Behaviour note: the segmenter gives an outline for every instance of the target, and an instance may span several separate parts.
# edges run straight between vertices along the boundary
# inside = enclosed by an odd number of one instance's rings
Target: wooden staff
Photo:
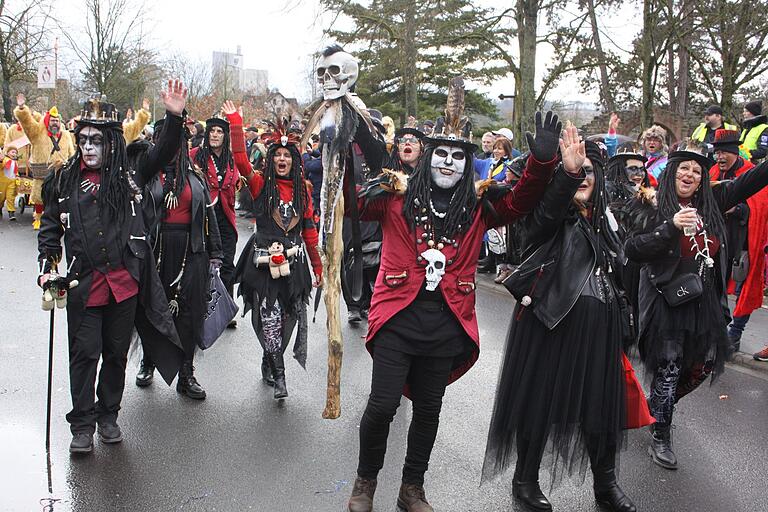
[[[343,248],[342,229],[344,214],[344,194],[340,194],[334,213],[332,232],[327,240],[323,263],[325,280],[324,289],[325,293],[324,298],[327,314],[328,354],[327,393],[326,405],[322,415],[324,419],[337,419],[341,414],[340,391],[340,384],[343,349],[343,342],[341,330],[339,299],[341,286],[340,277],[343,255]]]

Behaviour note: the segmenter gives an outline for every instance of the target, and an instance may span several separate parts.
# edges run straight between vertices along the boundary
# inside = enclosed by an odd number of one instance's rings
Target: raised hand
[[[221,110],[224,115],[231,115],[236,113],[237,112],[237,108],[236,108],[234,103],[230,100],[226,100],[223,104]]]
[[[16,96],[16,102],[18,107],[22,107],[25,105],[26,99],[24,94],[19,92]]]
[[[558,116],[549,110],[543,119],[542,112],[536,112],[535,117],[535,136],[529,132],[526,132],[526,137],[528,144],[530,150],[536,160],[543,163],[552,161],[556,155],[558,147],[558,143],[562,129],[562,124],[559,120]]]
[[[586,158],[585,144],[581,139],[578,133],[578,129],[574,126],[568,123],[559,142],[559,145],[564,169],[570,174],[578,175],[583,164]]]
[[[186,100],[188,92],[180,80],[176,79],[177,80],[169,80],[167,90],[161,91],[161,98],[166,110],[172,114],[179,116],[181,116],[186,105]]]

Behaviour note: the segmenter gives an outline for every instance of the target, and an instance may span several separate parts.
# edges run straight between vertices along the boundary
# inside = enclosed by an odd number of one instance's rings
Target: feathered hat
[[[431,136],[423,138],[424,142],[435,146],[444,145],[460,147],[471,153],[477,151],[477,146],[471,142],[471,133],[472,125],[466,116],[463,116],[465,104],[464,80],[460,77],[449,80],[445,117],[440,117]]]
[[[662,127],[658,125],[652,125],[643,132],[640,138],[640,142],[644,147],[645,140],[649,138],[657,138],[662,141],[664,153],[668,151],[667,140],[667,131]]]
[[[682,140],[676,150],[669,153],[668,158],[668,162],[671,163],[689,161],[695,161],[700,165],[703,171],[708,171],[713,164],[713,161],[706,156],[706,148],[704,147],[698,142],[694,140]]]
[[[272,131],[262,134],[261,139],[265,144],[276,144],[285,147],[289,145],[293,145],[299,148],[301,140],[299,134],[287,128],[289,126],[288,119],[284,118],[278,118],[277,122],[274,122],[267,120],[264,121]]]
[[[646,164],[648,158],[642,154],[640,148],[633,143],[627,143],[619,148],[614,156],[610,158],[608,162],[609,164],[615,161],[621,160],[622,161],[633,159],[641,161]]]
[[[114,104],[101,100],[93,99],[85,102],[79,118],[76,122],[78,126],[92,126],[100,129],[115,128],[122,130],[122,124],[119,118],[118,112]]]

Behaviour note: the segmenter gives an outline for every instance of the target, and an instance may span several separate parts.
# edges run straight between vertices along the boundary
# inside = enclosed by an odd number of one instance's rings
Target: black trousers
[[[73,408],[66,416],[73,434],[80,432],[94,434],[96,422],[111,423],[116,421],[123,393],[128,350],[132,334],[137,303],[137,296],[119,303],[111,302],[107,306],[85,308],[81,322],[74,336],[69,338],[69,362],[70,386]],[[102,363],[98,376],[98,384],[95,390],[98,363],[101,357]]]
[[[222,247],[223,256],[220,270],[220,274],[222,281],[230,294],[234,299],[233,288],[233,280],[235,268],[234,261],[238,236],[236,231],[224,214],[224,213],[218,202],[216,208],[217,221],[219,229]]]
[[[409,383],[413,406],[413,415],[408,435],[407,450],[402,479],[404,483],[422,485],[438,429],[442,400],[451,370],[453,358],[442,358],[415,356],[389,349],[385,346],[377,346],[374,351],[371,391],[367,405],[360,424],[360,444],[358,476],[370,479],[376,478],[383,465],[390,425],[399,405],[404,385]]]

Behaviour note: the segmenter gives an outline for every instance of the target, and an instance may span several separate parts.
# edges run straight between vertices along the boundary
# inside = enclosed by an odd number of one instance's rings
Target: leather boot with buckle
[[[348,503],[348,512],[372,512],[373,508],[373,499],[377,484],[377,479],[368,479],[357,477],[354,483],[352,494]]]
[[[434,510],[426,500],[425,493],[423,486],[415,484],[402,483],[397,500],[397,504],[401,512],[434,512]]]
[[[197,400],[202,400],[206,398],[206,392],[197,381],[194,375],[194,368],[191,361],[185,361],[180,371],[177,383],[177,392]]]
[[[671,430],[671,425],[658,422],[651,426],[651,444],[647,450],[656,464],[666,469],[674,470],[678,468],[677,459],[672,449]]]
[[[274,393],[273,398],[276,400],[281,400],[288,397],[288,393],[286,383],[285,374],[284,359],[282,353],[269,353],[269,359],[274,381]]]

